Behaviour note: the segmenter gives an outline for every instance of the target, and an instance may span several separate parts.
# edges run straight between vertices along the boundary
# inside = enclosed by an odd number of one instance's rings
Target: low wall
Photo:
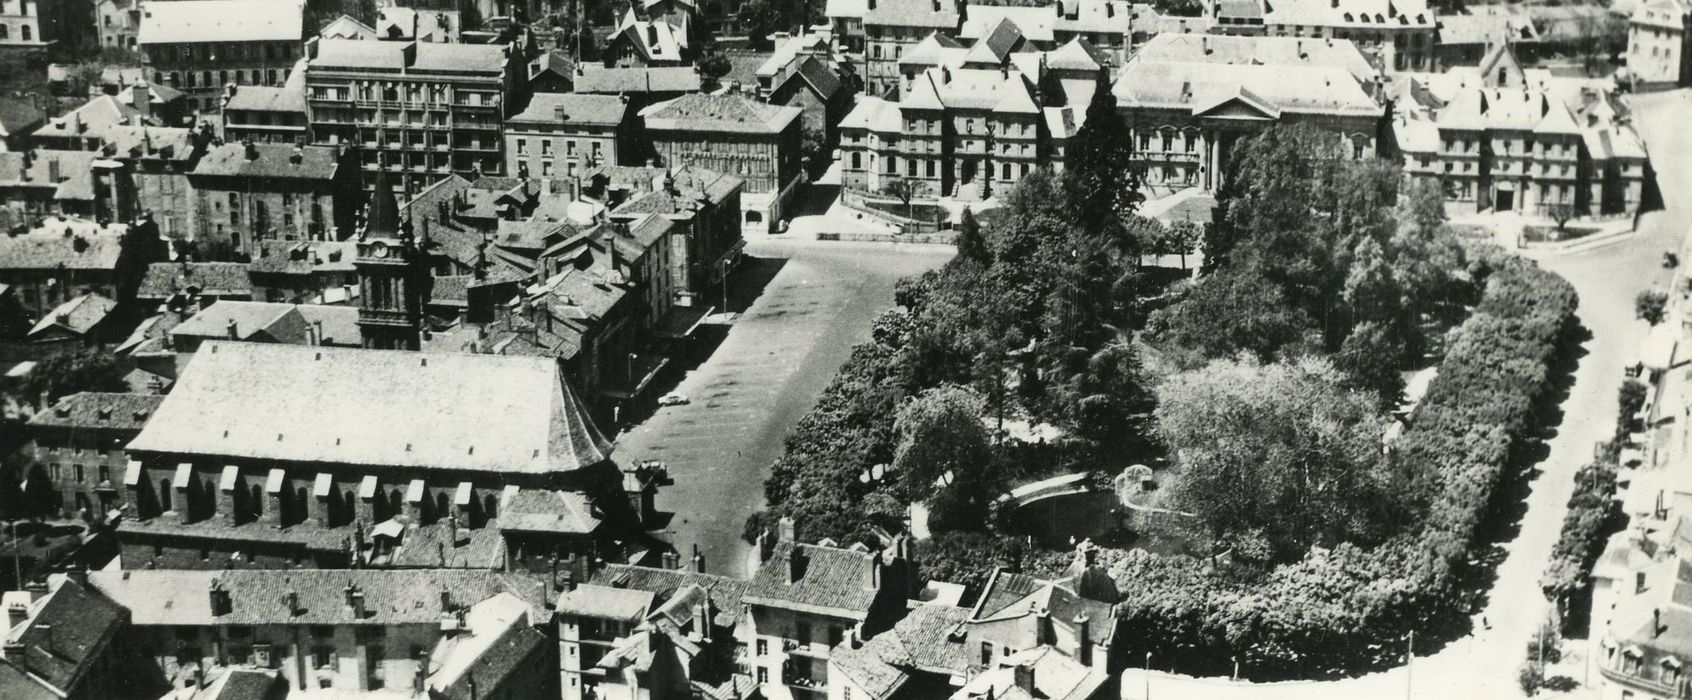
[[[903,234],[854,232],[834,233],[820,232],[815,235],[818,241],[868,242],[884,242],[950,245],[954,243],[955,233],[950,231],[943,232]]]

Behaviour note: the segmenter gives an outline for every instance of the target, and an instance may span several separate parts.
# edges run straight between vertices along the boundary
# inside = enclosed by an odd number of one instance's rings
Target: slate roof
[[[100,138],[108,127],[122,123],[140,124],[144,121],[142,114],[133,107],[121,103],[115,96],[101,95],[70,112],[51,119],[33,134],[36,138],[66,137],[81,138]]]
[[[441,665],[429,677],[430,695],[450,700],[473,700],[486,696],[490,689],[496,689],[538,650],[548,644],[548,638],[533,628],[528,616],[532,605],[509,593],[503,593],[474,604],[465,616],[469,634],[460,634],[443,640],[436,653]]]
[[[1202,113],[1242,96],[1259,111],[1269,110],[1272,116],[1285,112],[1328,115],[1380,117],[1384,109],[1365,93],[1351,73],[1340,67],[1143,61],[1129,61],[1112,90],[1122,106],[1184,109]]]
[[[195,177],[242,177],[328,181],[334,179],[339,163],[335,147],[326,146],[297,146],[281,143],[226,143],[206,151],[192,172]],[[256,157],[248,157],[250,148]],[[299,163],[294,162],[295,155],[299,156]]]
[[[820,59],[814,56],[807,56],[799,60],[796,67],[781,84],[796,80],[800,80],[809,85],[822,100],[828,101],[844,87],[838,76]]]
[[[163,44],[274,41],[299,41],[303,36],[304,0],[182,0],[168,3],[148,3],[143,6],[138,38],[140,45]]]
[[[106,157],[166,160],[185,164],[196,156],[193,131],[187,128],[177,128],[141,125],[120,124],[108,127],[103,134],[101,154]]]
[[[319,36],[324,39],[376,40],[376,33],[374,28],[350,16],[343,14],[328,24],[319,32]]]
[[[1071,629],[1077,616],[1085,615],[1089,619],[1088,632],[1095,644],[1108,645],[1116,630],[1114,605],[1081,597],[1075,589],[1063,582],[1043,581],[1024,575],[998,570],[990,580],[967,624],[981,626],[989,635],[991,629],[999,623],[1020,623],[1036,615],[1037,611],[1048,612],[1053,625]]]
[[[538,606],[545,594],[543,582],[527,576],[475,569],[433,569],[425,581],[415,571],[399,569],[285,570],[230,570],[142,570],[89,572],[89,585],[130,611],[132,625],[153,626],[364,624],[381,625],[438,623],[442,614],[442,592],[448,592],[455,605],[472,604],[503,593],[511,593],[532,606]],[[230,612],[222,615],[212,615],[209,592],[214,582],[229,592]],[[364,592],[366,615],[355,619],[344,601],[349,584]],[[290,611],[283,597],[288,593],[298,593],[298,612]]]
[[[597,530],[602,521],[594,515],[589,499],[582,493],[570,491],[523,490],[518,492],[503,506],[498,518],[499,528],[503,530],[571,534],[591,534]]]
[[[650,592],[665,599],[684,587],[697,586],[707,591],[711,598],[715,612],[714,626],[724,629],[731,629],[737,624],[743,608],[742,601],[751,583],[747,580],[685,570],[618,564],[607,564],[591,576],[590,583],[633,590]]]
[[[208,694],[204,700],[269,700],[274,697],[287,694],[285,684],[279,687],[280,674],[273,670],[263,670],[247,668],[230,668],[207,688]]]
[[[43,598],[32,603],[26,623],[8,631],[6,641],[24,644],[24,661],[22,669],[9,659],[0,660],[0,666],[8,671],[0,674],[0,697],[38,697],[37,679],[62,693],[73,690],[104,650],[111,636],[116,634],[125,622],[125,611],[93,590],[67,578],[55,577],[56,586]]]
[[[102,229],[97,223],[85,220],[52,218],[46,221],[43,226],[26,233],[13,236],[0,236],[0,267],[7,269],[25,269],[50,270],[62,267],[73,270],[115,270],[121,252],[123,225],[112,225]]]
[[[1036,114],[1041,112],[1034,95],[1034,88],[1027,77],[1019,71],[1002,72],[998,69],[952,68],[930,68],[914,79],[902,105],[923,109],[973,109],[1007,113]]]
[[[86,293],[64,302],[43,316],[28,332],[27,337],[32,339],[52,329],[60,329],[77,336],[86,336],[108,317],[118,304],[105,296],[94,293]]]
[[[556,603],[557,612],[562,615],[620,620],[633,623],[644,618],[659,597],[653,591],[615,587],[590,583],[581,585],[561,596]]]
[[[53,198],[64,201],[81,200],[89,201],[94,200],[92,164],[99,154],[93,151],[42,149],[27,152],[0,152],[0,187],[17,188],[40,188],[53,190]],[[58,179],[52,177],[56,167]]]
[[[991,37],[998,29],[998,25],[1007,21],[1018,30],[1020,35],[1032,41],[1050,42],[1054,39],[1053,29],[1058,17],[1057,6],[1051,4],[1028,7],[1019,7],[971,4],[967,8],[963,24],[959,31],[959,37],[971,41]]]
[[[878,591],[870,585],[875,554],[839,548],[782,541],[773,547],[771,555],[754,576],[745,597],[747,603],[851,618],[861,620],[866,617]],[[787,584],[790,562],[796,550],[803,556],[798,578]]]
[[[691,164],[669,170],[636,166],[616,166],[622,171],[611,179],[625,182],[632,178],[644,179],[649,182],[661,177],[670,178],[679,194],[673,195],[657,186],[649,192],[634,195],[614,210],[613,214],[651,213],[656,214],[675,214],[687,211],[687,200],[701,198],[713,204],[720,204],[743,185],[743,180],[736,176]],[[593,172],[598,173],[608,172],[603,168]]]
[[[1049,646],[1042,646],[1015,654],[1003,660],[1002,665],[976,675],[951,697],[960,699],[982,697],[991,697],[1002,700],[1087,700],[1096,697],[1108,678],[1103,671],[1088,667]],[[1034,694],[1023,690],[1016,682],[1016,666],[1031,666],[1033,674]]]
[[[959,26],[959,16],[956,6],[951,0],[878,0],[873,8],[866,9],[862,16],[865,26],[873,25],[902,27],[922,27],[953,30]]]
[[[685,93],[698,92],[702,87],[703,79],[693,66],[680,66],[637,68],[599,68],[588,65],[579,66],[582,72],[574,76],[574,92],[593,94]]]
[[[309,61],[312,68],[345,69],[406,69],[424,72],[435,71],[463,73],[502,74],[510,58],[505,46],[494,44],[477,44],[356,40],[350,39],[321,39],[318,44],[318,54]],[[408,64],[406,48],[416,46]]]
[[[539,358],[443,353],[424,353],[214,341],[203,345],[149,425],[128,447],[140,453],[199,454],[293,461],[498,472],[545,473],[579,469],[603,463],[611,451],[554,360]],[[262,413],[242,409],[251,406],[271,407]]]
[[[27,99],[15,97],[0,98],[0,136],[15,136],[28,133],[45,122],[45,114]]]
[[[716,95],[691,94],[647,107],[641,113],[649,130],[680,131],[701,131],[779,134],[804,112],[800,108],[771,105],[755,101],[739,95],[723,94]]]
[[[170,333],[174,336],[220,339],[227,338],[229,324],[233,320],[240,341],[282,343],[299,345],[308,343],[308,327],[321,322],[324,335],[321,345],[357,347],[362,343],[357,323],[359,310],[353,306],[306,305],[272,302],[241,301],[225,299],[212,304],[176,326]]]
[[[250,295],[252,290],[246,264],[227,262],[160,262],[150,264],[136,293],[138,299],[163,300],[181,292],[187,292],[191,286],[197,294],[217,297]]]
[[[1261,14],[1268,25],[1318,26],[1350,28],[1374,28],[1386,25],[1398,27],[1431,27],[1437,23],[1425,0],[1348,0],[1337,5],[1329,0],[1275,0],[1262,3]]]
[[[1138,61],[1285,66],[1326,66],[1343,68],[1360,82],[1368,83],[1380,78],[1380,73],[1351,41],[1312,38],[1216,35],[1205,34],[1158,34],[1136,50],[1133,60]]]
[[[28,423],[33,427],[79,428],[102,429],[106,428],[139,430],[156,410],[164,397],[150,394],[104,392],[80,392],[63,397],[49,410],[37,412]]]
[[[943,605],[925,604],[915,606],[890,630],[885,631],[855,647],[848,639],[831,650],[829,660],[872,698],[885,698],[891,696],[908,681],[913,672],[962,676],[970,667],[972,660],[961,639],[953,635],[970,614],[969,609]]]
[[[260,255],[247,266],[249,273],[295,275],[349,273],[356,272],[356,241],[309,241],[265,240],[260,242]]]
[[[898,134],[901,130],[903,122],[899,103],[871,96],[864,96],[859,98],[853,109],[842,121],[839,128],[843,129],[866,129],[877,132]]]
[[[244,85],[232,86],[235,90],[224,105],[224,109],[244,111],[304,113],[306,109],[305,91],[284,86],[262,86]]]
[[[523,111],[509,118],[508,122],[520,124],[529,123],[556,126],[567,124],[620,125],[625,120],[628,110],[628,103],[618,96],[565,93],[536,93]]]

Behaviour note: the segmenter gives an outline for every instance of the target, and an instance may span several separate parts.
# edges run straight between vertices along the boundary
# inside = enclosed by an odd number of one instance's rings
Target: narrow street
[[[822,242],[761,236],[748,245],[749,267],[780,267],[708,359],[682,379],[675,391],[690,398],[688,405],[662,408],[616,440],[615,458],[624,465],[651,458],[665,462],[675,483],[659,492],[657,510],[675,514],[663,534],[686,556],[698,544],[711,572],[739,575],[748,548],[740,538],[746,518],[763,505],[763,485],[770,464],[782,453],[788,431],[811,407],[856,344],[868,339],[872,321],[892,305],[896,280],[941,265],[954,254],[950,247]]]
[[[1692,188],[1692,130],[1685,129],[1685,115],[1692,104],[1692,93],[1684,90],[1637,97],[1634,101],[1636,125],[1647,144],[1667,208],[1644,215],[1637,236],[1607,247],[1541,259],[1543,265],[1569,279],[1580,295],[1579,317],[1592,336],[1585,344],[1568,398],[1562,405],[1564,416],[1531,483],[1517,538],[1505,544],[1484,614],[1491,628],[1476,628],[1471,635],[1436,650],[1419,650],[1412,666],[1333,682],[1236,683],[1221,679],[1197,679],[1155,672],[1148,675],[1137,667],[1124,674],[1122,698],[1215,698],[1219,699],[1330,698],[1336,700],[1409,697],[1437,700],[1523,697],[1516,675],[1525,658],[1524,647],[1548,610],[1538,584],[1559,534],[1576,470],[1591,458],[1594,443],[1610,438],[1615,422],[1621,368],[1637,351],[1649,328],[1634,316],[1634,297],[1642,290],[1665,288],[1671,272],[1661,266],[1663,252],[1678,250],[1692,209],[1686,193]]]

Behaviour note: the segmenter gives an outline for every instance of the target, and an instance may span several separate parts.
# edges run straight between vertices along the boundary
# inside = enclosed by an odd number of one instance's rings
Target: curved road
[[[1661,267],[1662,253],[1679,248],[1683,231],[1692,217],[1692,129],[1685,129],[1685,116],[1692,107],[1692,92],[1680,91],[1635,97],[1635,123],[1647,142],[1667,209],[1643,216],[1639,234],[1624,242],[1588,251],[1541,259],[1544,266],[1565,276],[1579,290],[1579,318],[1594,336],[1586,342],[1569,396],[1562,405],[1564,417],[1530,490],[1518,537],[1502,547],[1504,556],[1484,614],[1491,625],[1430,653],[1419,651],[1413,665],[1350,679],[1326,682],[1250,683],[1185,677],[1131,669],[1123,677],[1122,698],[1199,698],[1264,700],[1281,698],[1345,700],[1412,697],[1433,700],[1523,697],[1515,676],[1524,659],[1525,644],[1548,611],[1538,583],[1559,533],[1576,470],[1590,458],[1594,442],[1610,438],[1615,422],[1617,390],[1622,364],[1637,351],[1648,327],[1634,317],[1633,299],[1642,290],[1665,287],[1670,273]]]

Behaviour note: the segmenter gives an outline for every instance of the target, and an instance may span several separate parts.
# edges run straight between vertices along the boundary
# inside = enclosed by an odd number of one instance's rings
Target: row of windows
[[[62,465],[58,463],[52,463],[47,466],[50,480],[56,483],[64,481],[64,470]],[[74,483],[85,483],[87,474],[85,466],[81,464],[72,464],[70,469]],[[96,483],[110,481],[109,465],[101,464],[97,466],[98,474],[98,479]]]
[[[244,43],[222,44],[183,44],[178,46],[176,53],[180,60],[185,61],[270,60],[279,61],[295,59],[295,49],[292,45],[284,42],[273,42],[264,44]]]
[[[19,25],[19,37],[21,41],[33,41],[33,35],[34,29],[32,25],[27,24]],[[10,38],[11,26],[7,24],[0,24],[0,41],[8,40]]]
[[[538,138],[539,156],[548,157],[553,155],[555,139],[545,138]],[[577,156],[579,139],[559,139],[565,144],[565,157],[572,157]],[[527,138],[517,137],[515,141],[515,153],[520,156],[529,154]],[[602,155],[603,142],[599,140],[590,140],[591,150],[591,155],[598,156]]]
[[[155,72],[154,81],[176,88],[221,87],[232,82],[237,85],[247,84],[273,86],[278,84],[279,77],[285,77],[275,69],[253,69],[246,71],[239,70],[199,71],[172,71],[167,74],[162,72]]]

